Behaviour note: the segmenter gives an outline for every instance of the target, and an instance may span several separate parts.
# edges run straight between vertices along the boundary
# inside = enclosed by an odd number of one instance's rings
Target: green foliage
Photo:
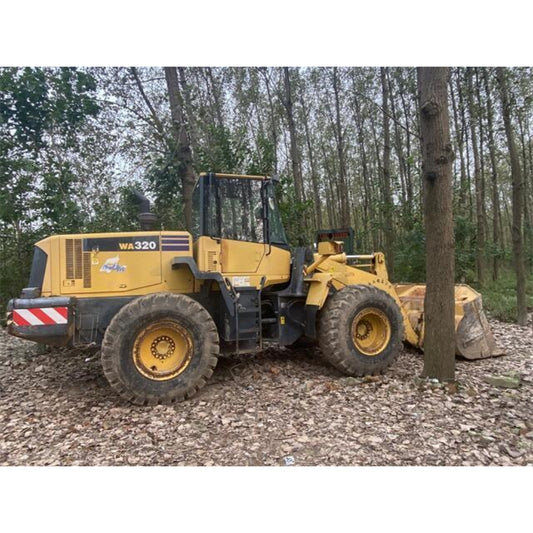
[[[184,227],[184,214],[182,198],[182,188],[181,181],[179,177],[179,162],[173,154],[168,152],[163,155],[153,159],[146,173],[146,178],[155,197],[153,212],[157,215],[162,226],[167,229],[175,229]]]
[[[395,249],[395,281],[402,282],[413,282],[418,283],[425,282],[426,277],[425,250],[425,233],[423,225],[420,221],[415,221],[412,228],[397,243]]]
[[[249,152],[249,148],[246,142],[239,142],[237,138],[242,137],[242,132],[237,132],[233,134],[226,128],[211,124],[207,126],[207,132],[209,140],[209,144],[201,146],[198,150],[196,165],[198,169],[232,173],[240,172]]]
[[[308,200],[304,202],[299,202],[296,197],[293,180],[287,176],[281,176],[280,181],[276,188],[276,194],[282,219],[285,229],[287,237],[291,246],[295,246],[310,245],[314,239],[314,235],[311,230],[305,226],[304,221],[309,218],[312,212],[312,202]]]
[[[504,270],[497,281],[486,282],[482,290],[483,306],[490,316],[503,321],[510,322],[516,322],[517,318],[516,278],[513,272],[509,270]],[[533,308],[533,276],[531,273],[526,281],[526,303],[528,308]]]
[[[180,162],[170,140],[171,125],[167,87],[161,68],[138,69],[140,85],[132,77],[131,68],[80,69],[72,68],[0,68],[0,306],[26,283],[33,243],[52,233],[119,231],[138,229],[138,207],[131,195],[131,187],[147,192],[163,229],[180,229],[184,224]],[[277,191],[283,222],[292,245],[312,242],[314,211],[320,208],[323,227],[339,226],[339,145],[336,135],[336,108],[330,68],[291,69],[297,147],[303,174],[306,202],[297,202],[290,170],[290,142],[285,104],[282,68],[187,68],[180,72],[180,87],[185,121],[191,138],[195,170],[270,175],[281,168],[282,178]],[[385,233],[384,220],[387,208],[392,210],[396,281],[425,282],[425,242],[421,211],[420,155],[418,137],[416,70],[411,68],[390,68],[390,98],[395,107],[391,124],[394,143],[391,155],[391,183],[394,206],[385,205],[382,172],[383,140],[380,71],[372,68],[339,69],[339,108],[351,219],[356,228],[357,250],[383,244]],[[498,188],[500,201],[502,242],[497,247],[491,240],[493,219],[491,170],[487,141],[480,156],[485,163],[485,205],[488,229],[484,249],[488,278],[490,261],[498,257],[503,273],[511,265],[511,174],[504,137],[495,131]],[[456,253],[456,281],[476,285],[475,179],[469,173],[455,180],[454,200]],[[533,69],[510,69],[513,119],[526,176],[531,163],[529,155]],[[462,159],[472,165],[470,118],[466,105],[469,90],[462,69],[452,70],[450,112],[457,173]],[[502,279],[502,287],[488,283],[488,298],[499,315],[509,318],[515,284]],[[528,265],[533,265],[533,231],[528,220],[524,221],[524,253]],[[481,82],[478,87],[481,103],[475,127],[487,126],[486,90]],[[494,82],[488,83],[496,129],[501,100]],[[321,206],[313,206],[317,197]]]
[[[91,75],[74,68],[47,69],[39,68],[1,68],[0,73],[0,250],[2,257],[0,268],[0,306],[4,305],[6,299],[18,294],[27,281],[34,243],[50,233],[81,231],[87,214],[81,210],[75,191],[78,179],[73,169],[72,161],[79,148],[80,130],[89,117],[95,116],[99,109],[95,99],[96,85]]]
[[[476,281],[475,263],[476,245],[475,239],[476,231],[475,223],[468,217],[460,215],[456,215],[454,222],[455,248],[455,280],[465,283],[472,283]]]
[[[263,135],[257,135],[255,150],[248,151],[248,158],[246,164],[245,172],[252,175],[270,175],[275,167],[276,153],[275,147],[271,140]]]
[[[112,196],[108,195],[99,197],[93,205],[94,211],[94,217],[85,225],[85,232],[107,232],[134,231],[139,229],[139,224],[138,220],[139,208],[138,204],[133,194],[133,189],[140,191],[142,190],[140,184],[132,186],[124,186],[119,188]]]

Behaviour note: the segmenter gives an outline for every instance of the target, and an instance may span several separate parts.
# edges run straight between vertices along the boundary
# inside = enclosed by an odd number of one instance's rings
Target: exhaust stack
[[[151,231],[158,220],[157,215],[156,215],[150,211],[150,201],[142,194],[138,191],[134,190],[133,193],[137,202],[138,202],[140,212],[138,218],[139,218],[140,226],[142,231]]]

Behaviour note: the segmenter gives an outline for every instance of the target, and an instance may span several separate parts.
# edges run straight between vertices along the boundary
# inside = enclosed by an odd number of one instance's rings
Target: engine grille
[[[83,280],[83,288],[91,288],[91,256],[90,252],[83,253],[82,248],[82,243],[81,239],[65,239],[66,259],[66,278],[72,280]]]

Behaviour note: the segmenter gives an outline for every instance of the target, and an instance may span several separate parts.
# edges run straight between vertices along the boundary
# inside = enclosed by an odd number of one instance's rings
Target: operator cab
[[[193,193],[193,223],[194,255],[200,271],[219,272],[235,287],[263,287],[287,283],[290,278],[290,252],[274,191],[275,179],[264,176],[248,176],[229,174],[208,173],[200,175]]]
[[[250,176],[227,174],[204,173],[200,175],[193,193],[193,236],[195,240],[202,236],[274,245],[288,249],[288,244],[275,195],[274,187],[275,179],[263,176]]]

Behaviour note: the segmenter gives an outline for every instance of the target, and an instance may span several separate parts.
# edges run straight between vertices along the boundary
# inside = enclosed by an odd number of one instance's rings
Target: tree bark
[[[484,249],[485,245],[483,213],[482,181],[481,176],[480,160],[476,126],[476,122],[478,119],[478,112],[474,105],[473,68],[467,68],[468,92],[467,98],[468,102],[469,120],[471,136],[474,165],[475,202],[476,208],[476,264],[478,283],[483,286],[484,278]]]
[[[394,273],[393,232],[392,212],[393,207],[391,187],[390,164],[391,149],[390,140],[389,98],[389,89],[387,79],[387,73],[386,69],[382,67],[380,72],[381,76],[382,96],[383,124],[383,185],[384,207],[384,235],[385,251],[387,262],[387,266],[389,274],[392,280]]]
[[[496,147],[494,135],[493,116],[493,112],[491,95],[487,72],[487,68],[483,68],[482,73],[486,97],[489,153],[491,169],[492,214],[493,220],[492,231],[492,235],[494,250],[492,262],[492,280],[497,280],[499,276],[499,247],[501,246],[500,237],[500,222],[501,216],[500,203],[498,189],[498,179],[496,153]]]
[[[333,67],[333,86],[335,101],[335,109],[336,113],[335,124],[335,128],[339,163],[340,201],[340,224],[344,227],[350,227],[351,221],[348,198],[347,179],[346,164],[344,150],[344,135],[342,130],[339,94],[339,82],[337,70],[337,67]]]
[[[311,177],[313,193],[315,220],[315,229],[319,229],[323,227],[322,216],[322,208],[316,167],[313,153],[313,149],[309,127],[309,116],[303,95],[302,93],[300,96],[300,102],[303,112],[304,131],[305,131],[306,142],[311,173]]]
[[[356,94],[354,98],[355,112],[355,120],[357,127],[357,138],[359,150],[361,157],[363,184],[363,221],[362,221],[364,240],[363,244],[365,249],[369,248],[373,246],[370,236],[370,221],[374,219],[372,207],[369,174],[367,158],[364,140],[364,117],[362,113],[360,103]]]
[[[176,155],[179,163],[178,168],[178,176],[181,181],[184,206],[185,224],[187,232],[192,230],[192,195],[195,183],[195,172],[193,166],[193,159],[191,146],[189,136],[187,131],[182,99],[179,89],[178,75],[176,67],[164,67],[168,91],[173,129],[175,143],[176,145]]]
[[[284,81],[284,95],[283,102],[286,112],[289,129],[290,147],[291,160],[293,177],[296,197],[299,203],[304,201],[303,186],[300,157],[298,146],[296,127],[294,119],[293,108],[293,102],[291,85],[289,67],[283,67]]]
[[[500,89],[502,112],[507,140],[511,164],[512,184],[512,237],[514,266],[516,274],[517,306],[517,320],[519,325],[527,325],[527,315],[525,287],[525,270],[523,250],[522,229],[522,220],[523,182],[519,159],[515,142],[513,129],[511,121],[511,107],[508,86],[507,88],[506,70],[501,67],[497,67],[497,78]]]
[[[527,141],[525,136],[524,117],[522,116],[522,112],[517,112],[520,135],[520,140],[522,156],[523,193],[523,236],[523,244],[526,250],[533,250],[532,228],[530,214],[530,208],[528,180],[528,163],[526,146],[528,141]],[[524,256],[524,263],[528,260]]]
[[[452,204],[452,170],[453,152],[450,140],[447,83],[449,68],[417,68],[418,82],[422,154],[424,217],[426,233],[426,254],[427,284],[425,300],[424,376],[445,381],[455,380],[455,310],[454,287],[454,242]]]
[[[412,171],[413,164],[411,152],[411,141],[410,116],[411,114],[409,105],[405,97],[406,83],[402,76],[402,82],[399,93],[402,104],[403,111],[406,129],[407,129],[406,142],[407,159],[406,160],[406,189],[408,208],[411,213],[415,207],[414,203],[413,182],[411,173]],[[407,218],[406,230],[410,230],[412,228],[413,216]]]
[[[459,101],[459,108],[461,119],[461,153],[463,156],[463,147],[466,147],[466,157],[464,166],[465,170],[465,174],[461,176],[461,185],[459,199],[460,208],[462,213],[468,213],[472,219],[472,203],[471,190],[470,167],[470,155],[468,133],[466,126],[467,123],[465,110],[465,106],[461,84],[460,70],[456,69],[456,81],[457,93]]]

